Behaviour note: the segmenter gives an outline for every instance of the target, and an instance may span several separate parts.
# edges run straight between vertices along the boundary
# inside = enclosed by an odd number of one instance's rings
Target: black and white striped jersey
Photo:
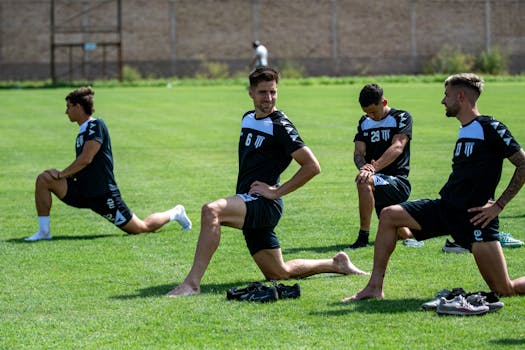
[[[239,169],[236,193],[247,193],[252,183],[257,180],[272,185],[278,184],[280,175],[288,166],[292,159],[291,154],[298,149],[305,146],[298,132],[295,127],[285,114],[281,111],[277,110],[266,117],[262,119],[255,119],[255,111],[249,111],[243,115],[240,139],[238,147]]]

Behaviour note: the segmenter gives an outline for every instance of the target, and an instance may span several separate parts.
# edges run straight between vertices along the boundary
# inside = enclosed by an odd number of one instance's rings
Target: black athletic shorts
[[[375,207],[378,217],[382,209],[388,206],[398,204],[404,202],[409,198],[411,190],[411,185],[407,178],[403,176],[392,176],[379,173],[373,175],[374,183],[374,191]]]
[[[78,208],[88,208],[102,216],[111,222],[116,226],[120,228],[127,224],[132,218],[133,214],[121,197],[120,191],[116,187],[116,189],[103,195],[95,197],[87,197],[80,192],[79,186],[75,180],[71,178],[67,178],[67,193],[61,200],[66,204]]]
[[[247,210],[244,223],[242,230],[244,235],[247,246],[252,256],[259,251],[265,249],[275,249],[280,248],[280,244],[274,230],[282,215],[283,209],[283,202],[281,198],[274,200],[270,200],[258,195],[242,194],[237,194],[245,203]]]
[[[469,213],[465,210],[461,210],[454,207],[439,199],[432,200],[426,199],[406,202],[400,204],[419,224],[422,228],[420,231],[412,230],[414,237],[418,240],[422,240],[445,235],[451,235],[459,245],[470,250],[473,242],[484,242],[495,241],[499,239],[499,220],[497,217],[484,228],[480,226],[474,226],[469,220],[478,213]]]

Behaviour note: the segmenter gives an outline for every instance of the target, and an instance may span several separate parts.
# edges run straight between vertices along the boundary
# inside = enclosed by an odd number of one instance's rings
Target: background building
[[[119,66],[127,65],[138,69],[144,77],[194,76],[204,62],[219,62],[227,65],[231,74],[246,70],[253,53],[251,42],[257,38],[268,48],[270,64],[279,66],[290,64],[303,67],[308,75],[412,74],[421,73],[425,64],[445,46],[457,48],[466,53],[476,55],[485,50],[497,47],[508,54],[510,73],[521,73],[525,68],[525,0],[253,0],[0,0],[0,80],[48,79],[54,74],[60,79],[115,77]]]

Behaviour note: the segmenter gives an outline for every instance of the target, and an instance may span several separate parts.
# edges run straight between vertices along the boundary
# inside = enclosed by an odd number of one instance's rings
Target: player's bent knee
[[[394,218],[395,212],[393,206],[389,206],[382,209],[379,216],[380,220],[391,220]]]
[[[267,280],[286,280],[291,278],[290,274],[283,271],[284,272],[279,273],[275,272],[263,272],[264,275]]]
[[[208,203],[203,205],[201,209],[201,217],[203,221],[208,220],[213,220],[217,218],[218,216],[218,209],[214,206],[213,201],[212,203]]]
[[[280,267],[276,265],[268,269],[266,269],[262,268],[261,270],[267,280],[286,280],[292,278],[292,271],[289,271],[289,267],[285,265],[281,267]]]
[[[39,174],[36,179],[36,185],[39,186],[48,186],[52,180],[51,176],[47,173],[45,172],[43,172]]]
[[[373,191],[373,187],[371,183],[367,182],[363,183],[356,183],[357,189],[360,192],[368,193]]]

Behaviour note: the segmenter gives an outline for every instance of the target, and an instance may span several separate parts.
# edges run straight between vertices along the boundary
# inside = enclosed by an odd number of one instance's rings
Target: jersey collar
[[[85,122],[80,125],[79,132],[82,132],[86,130],[87,126],[88,123],[92,120],[94,120],[94,118],[90,117],[90,118],[85,121]]]

